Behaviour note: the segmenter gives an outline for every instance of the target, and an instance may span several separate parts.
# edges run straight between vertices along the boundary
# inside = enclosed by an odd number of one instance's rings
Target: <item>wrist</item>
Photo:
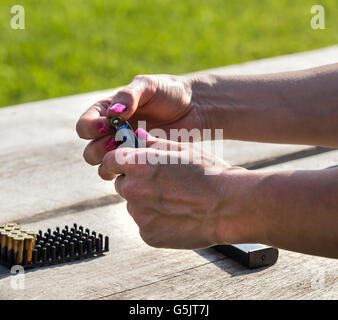
[[[268,243],[268,217],[262,205],[264,201],[265,196],[261,191],[259,186],[265,174],[247,170],[243,168],[233,167],[226,170],[222,177],[224,189],[223,192],[223,205],[220,211],[216,229],[217,244],[238,243]]]

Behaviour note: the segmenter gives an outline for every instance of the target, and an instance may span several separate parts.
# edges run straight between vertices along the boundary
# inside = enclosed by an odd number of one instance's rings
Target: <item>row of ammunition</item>
[[[36,247],[38,256],[38,259],[46,255],[47,260],[55,261],[59,259],[71,259],[88,255],[98,254],[109,250],[109,238],[106,236],[104,240],[102,234],[97,235],[95,231],[90,232],[90,229],[85,229],[81,226],[77,227],[76,223],[71,229],[67,225],[61,231],[59,227],[53,232],[49,229],[43,234],[41,230],[37,234],[37,243]]]
[[[90,229],[85,229],[81,226],[77,227],[76,223],[70,228],[66,225],[64,229],[57,227],[55,231],[48,229],[44,234],[41,230],[37,233],[23,228],[14,223],[8,223],[0,226],[1,243],[0,241],[1,256],[0,263],[9,267],[16,264],[20,264],[25,267],[33,267],[42,266],[48,264],[53,264],[100,255],[101,253],[109,251],[109,239],[106,235],[104,239],[102,234],[97,235],[95,231],[90,232]]]

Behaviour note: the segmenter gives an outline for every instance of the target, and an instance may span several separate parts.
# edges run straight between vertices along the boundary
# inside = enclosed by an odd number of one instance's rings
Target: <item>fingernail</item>
[[[113,111],[119,114],[123,113],[125,111],[126,107],[125,105],[118,103],[116,104],[115,104],[108,109],[109,111]]]
[[[117,148],[119,144],[117,143],[113,137],[109,138],[111,139],[108,139],[105,145],[106,149],[110,151],[115,149]]]
[[[108,126],[104,123],[102,122],[98,124],[97,127],[98,131],[102,134],[107,133],[109,130]]]
[[[148,132],[147,132],[143,129],[142,128],[138,128],[135,132],[135,133],[137,136],[138,137],[141,139],[146,139],[150,136]]]

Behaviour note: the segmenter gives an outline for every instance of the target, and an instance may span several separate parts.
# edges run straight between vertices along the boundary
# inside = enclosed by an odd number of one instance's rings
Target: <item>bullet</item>
[[[13,240],[15,236],[16,235],[12,235],[12,233],[11,233],[7,235],[7,250],[9,251],[13,249]]]
[[[47,262],[47,249],[46,248],[42,248],[42,262],[43,264]]]
[[[63,244],[61,244],[61,256],[60,254],[62,260],[63,259],[65,258],[65,245]]]
[[[15,225],[14,230],[19,231],[21,231],[22,228],[20,226],[16,226]]]
[[[15,236],[13,240],[13,245],[14,257],[17,257],[17,262],[18,264],[22,264],[23,260],[24,241],[24,239],[23,237],[19,237]]]
[[[32,262],[33,264],[37,264],[37,251],[35,248],[32,253]]]
[[[92,239],[88,239],[87,242],[87,246],[86,244],[87,248],[87,252],[88,254],[92,254],[92,247],[93,249],[92,243],[93,245]]]
[[[78,256],[81,256],[83,253],[83,243],[80,239],[80,241],[78,241]]]
[[[64,240],[63,245],[64,243],[65,249],[65,257],[67,257],[69,253],[69,241],[68,240]]]
[[[32,260],[32,252],[35,247],[33,247],[34,241],[35,238],[33,236],[29,235],[25,235],[24,240],[24,250],[28,251],[27,252],[27,262],[31,262]]]
[[[13,255],[14,257],[13,250],[13,244],[15,235],[10,234],[8,235],[7,236],[7,262],[8,266],[11,266],[13,263]]]
[[[9,232],[13,231],[14,229],[14,227],[10,227],[6,226],[4,229],[4,231]]]
[[[75,251],[74,250],[74,243],[72,242],[70,242],[70,247],[69,254],[70,258],[73,258],[74,256]]]
[[[105,251],[109,251],[109,238],[107,235],[105,238]]]
[[[27,234],[30,230],[26,228],[21,228],[21,233]]]
[[[37,260],[39,260],[39,262],[41,258],[42,248],[40,245],[36,245],[35,249],[37,252]]]
[[[96,238],[95,251],[98,252],[96,253],[101,252],[101,238]]]
[[[118,117],[111,118],[110,122],[112,126],[116,129],[117,129],[122,126],[124,122],[123,120],[120,116],[116,116]]]
[[[30,232],[27,232],[27,234],[33,237],[33,245],[32,245],[34,250],[36,242],[36,233],[32,231],[28,231]]]
[[[17,226],[17,224],[15,223],[8,223],[7,222],[6,227],[10,227],[13,228]]]
[[[1,231],[0,234],[0,239],[1,255],[1,260],[5,260],[6,259],[7,251],[7,236],[11,234],[10,233],[5,231]]]
[[[100,251],[102,251],[103,247],[103,236],[101,232],[99,235],[99,237],[101,242],[99,243],[101,243],[100,247]]]
[[[56,259],[56,248],[57,247],[53,246],[51,248],[51,259],[54,263]]]
[[[49,259],[51,256],[51,244],[49,243],[48,242],[45,246],[45,247],[47,250],[47,258]]]

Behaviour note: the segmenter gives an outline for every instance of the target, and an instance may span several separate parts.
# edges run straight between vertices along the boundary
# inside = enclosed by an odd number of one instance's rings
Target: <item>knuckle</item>
[[[88,140],[89,139],[90,139],[86,133],[86,130],[84,130],[83,122],[81,118],[77,123],[76,126],[76,131],[79,137],[79,138]]]
[[[126,182],[123,186],[122,188],[122,192],[125,198],[129,200],[133,200],[136,199],[138,194],[137,189],[134,185],[134,184],[130,182]]]
[[[110,165],[113,159],[113,157],[112,159],[114,153],[111,151],[109,152],[107,152],[104,156],[102,160],[102,165],[104,169],[110,168],[109,167]]]
[[[96,156],[97,152],[95,144],[88,144],[83,153],[83,157],[88,164],[93,165],[93,166],[98,164],[98,160]]]
[[[134,103],[135,99],[135,92],[132,88],[128,87],[124,87],[123,89],[119,90],[115,97],[117,99],[123,99],[127,100],[132,104]]]

